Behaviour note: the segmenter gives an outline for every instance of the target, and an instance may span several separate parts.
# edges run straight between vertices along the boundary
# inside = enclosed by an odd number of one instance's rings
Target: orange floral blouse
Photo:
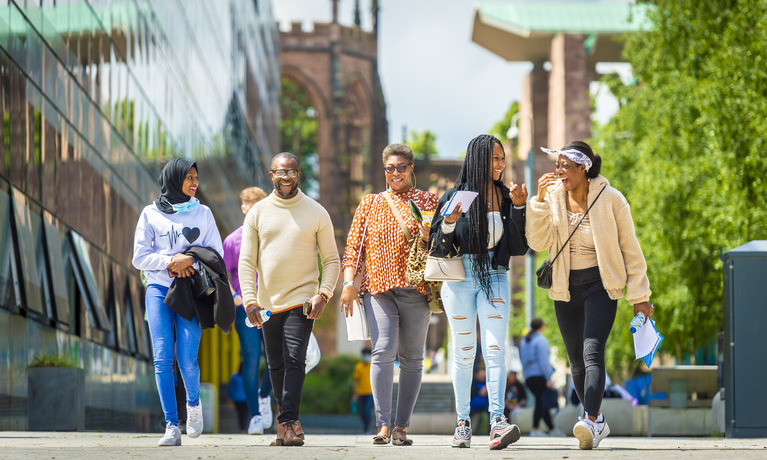
[[[342,264],[342,271],[357,264],[363,230],[367,221],[367,228],[359,264],[355,277],[364,265],[363,279],[358,292],[381,293],[396,287],[411,288],[406,281],[406,266],[410,248],[399,224],[395,218],[385,197],[380,194],[369,194],[364,197],[356,210],[348,237]],[[405,193],[389,193],[396,207],[413,237],[420,237],[418,225],[409,210],[409,200],[413,200],[422,211],[435,211],[439,198],[431,193],[413,188]],[[425,295],[425,289],[422,284],[417,290]]]

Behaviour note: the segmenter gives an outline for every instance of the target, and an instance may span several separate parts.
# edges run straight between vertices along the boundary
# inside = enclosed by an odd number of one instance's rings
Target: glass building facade
[[[201,185],[197,196],[213,210],[223,236],[242,223],[238,192],[247,185],[267,185],[266,165],[279,146],[279,90],[278,35],[268,0],[20,0],[0,2],[0,172],[0,430],[26,429],[26,364],[41,353],[66,355],[85,370],[85,429],[156,430],[162,417],[155,386],[148,327],[144,319],[144,287],[131,261],[134,230],[140,211],[160,193],[157,178],[162,165],[173,156],[197,160]]]

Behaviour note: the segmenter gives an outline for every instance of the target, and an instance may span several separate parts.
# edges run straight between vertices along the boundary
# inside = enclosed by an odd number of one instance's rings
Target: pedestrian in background
[[[649,301],[651,295],[644,256],[636,236],[628,202],[600,173],[602,159],[583,141],[572,141],[561,150],[542,149],[556,158],[555,172],[545,174],[539,179],[537,195],[531,199],[526,231],[530,247],[537,251],[548,250],[549,262],[561,251],[553,264],[549,297],[553,299],[557,320],[568,356],[575,389],[584,406],[584,416],[575,424],[573,431],[581,449],[594,449],[611,432],[600,409],[605,386],[605,346],[616,316],[618,299],[624,295],[636,314],[642,311],[647,319],[654,313]]]
[[[442,299],[449,323],[453,347],[452,377],[456,400],[457,424],[452,443],[454,447],[470,447],[472,433],[469,414],[472,373],[476,352],[476,324],[479,319],[482,354],[486,364],[490,419],[490,448],[494,450],[503,449],[520,438],[518,426],[509,423],[504,415],[504,403],[506,376],[505,353],[510,300],[507,272],[511,255],[523,255],[528,250],[524,232],[527,189],[512,182],[508,188],[502,183],[502,175],[505,168],[505,152],[499,140],[484,133],[471,140],[460,172],[454,186],[441,197],[430,230],[430,245],[434,256],[461,256],[466,278],[461,281],[444,281],[442,288]],[[447,216],[442,217],[442,211],[457,191],[471,191],[479,194],[466,211],[458,206]]]
[[[241,376],[248,408],[250,414],[247,433],[253,435],[263,434],[265,429],[271,427],[273,419],[270,400],[271,382],[265,373],[259,389],[259,372],[263,341],[261,329],[245,326],[246,315],[242,300],[238,268],[242,236],[242,225],[224,239],[223,244],[224,252],[223,256],[229,276],[233,299],[235,304],[235,327],[239,339],[242,364]],[[240,192],[241,210],[245,216],[254,204],[266,197],[266,193],[259,187],[248,187]],[[265,360],[267,353],[263,353]]]
[[[300,176],[300,160],[290,152],[276,154],[271,163],[270,175],[275,190],[266,198],[253,205],[246,216],[243,226],[241,250],[239,262],[239,276],[246,315],[252,324],[262,327],[268,358],[270,375],[279,412],[277,438],[270,444],[274,446],[299,446],[305,443],[304,431],[298,418],[305,373],[307,349],[314,321],[320,317],[336,285],[340,271],[340,262],[332,223],[328,212],[318,203],[303,193],[298,187]],[[261,310],[272,311],[269,321],[262,322]],[[317,260],[318,252],[322,266],[321,278]]]
[[[412,445],[413,441],[407,437],[407,429],[421,385],[425,342],[431,312],[427,304],[426,289],[423,284],[416,289],[409,286],[406,280],[407,261],[412,238],[428,239],[428,229],[417,222],[410,212],[409,203],[412,199],[422,211],[433,211],[437,203],[437,196],[414,187],[414,156],[411,148],[404,144],[391,144],[384,149],[382,156],[384,171],[388,188],[382,193],[365,195],[357,209],[349,232],[342,265],[344,278],[341,307],[346,315],[352,315],[354,304],[359,308],[358,292],[364,293],[364,306],[372,343],[371,379],[378,431],[372,440],[374,444]],[[394,364],[398,356],[400,364],[396,415],[393,432],[391,416]],[[354,279],[364,262],[364,272],[359,291],[355,288]]]
[[[186,319],[168,306],[165,300],[174,277],[185,278],[195,275],[197,260],[192,256],[183,253],[193,245],[210,248],[219,254],[223,252],[221,239],[212,212],[195,197],[199,185],[197,164],[188,160],[177,158],[169,161],[163,168],[160,178],[161,194],[154,202],[143,209],[135,229],[133,263],[135,268],[143,271],[148,283],[145,296],[146,314],[151,335],[156,381],[166,423],[166,432],[157,445],[164,446],[181,446],[181,438],[172,369],[175,351],[187,396],[187,436],[197,438],[203,431],[202,406],[199,399],[200,381],[198,358],[201,329],[198,318]]]
[[[366,347],[361,350],[362,360],[356,363],[353,372],[353,392],[352,397],[356,404],[363,426],[363,433],[368,435],[370,428],[370,416],[373,406],[373,397],[370,376],[372,348]]]
[[[553,389],[551,378],[554,372],[554,368],[550,363],[550,345],[542,333],[545,325],[542,319],[537,317],[532,319],[530,326],[530,330],[520,343],[520,359],[522,363],[525,383],[535,397],[535,403],[532,428],[530,435],[534,437],[547,435],[539,429],[541,418],[549,429],[550,434],[554,436],[560,436],[564,434],[555,427],[548,407],[544,407],[543,394],[548,389]]]

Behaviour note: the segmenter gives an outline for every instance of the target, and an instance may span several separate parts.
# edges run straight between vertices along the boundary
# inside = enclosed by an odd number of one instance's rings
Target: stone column
[[[590,73],[586,58],[584,43],[585,36],[580,34],[558,34],[552,40],[550,58],[551,68],[549,86],[548,147],[557,149],[562,148],[568,141],[589,139],[591,135],[591,108],[589,91]]]

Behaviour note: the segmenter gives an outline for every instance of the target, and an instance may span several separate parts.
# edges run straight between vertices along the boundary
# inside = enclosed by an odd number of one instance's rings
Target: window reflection
[[[66,272],[63,251],[63,246],[66,240],[66,234],[65,230],[61,229],[52,214],[47,211],[43,211],[43,221],[48,259],[49,279],[51,294],[50,298],[54,304],[53,309],[54,314],[50,317],[60,323],[69,324],[70,320],[70,303],[67,285],[67,270]]]
[[[104,331],[110,331],[111,327],[104,306],[103,297],[96,281],[97,273],[93,266],[89,255],[90,251],[91,245],[78,234],[71,230],[69,233],[73,250],[72,254],[72,258],[75,277],[84,303],[87,309],[89,322],[95,327]]]
[[[36,213],[31,211],[29,206],[37,206],[30,202],[24,194],[13,187],[12,194],[13,198],[12,204],[15,228],[14,235],[19,258],[20,273],[22,280],[24,305],[27,310],[38,314],[43,314],[43,301],[41,293],[43,289],[39,260],[39,256],[42,249],[41,220],[38,208]]]
[[[10,220],[11,216],[9,196],[5,189],[0,189],[0,308],[11,309],[11,297],[13,286],[13,281],[11,269],[11,261],[12,239],[10,225]],[[1,180],[0,185],[4,185]]]

